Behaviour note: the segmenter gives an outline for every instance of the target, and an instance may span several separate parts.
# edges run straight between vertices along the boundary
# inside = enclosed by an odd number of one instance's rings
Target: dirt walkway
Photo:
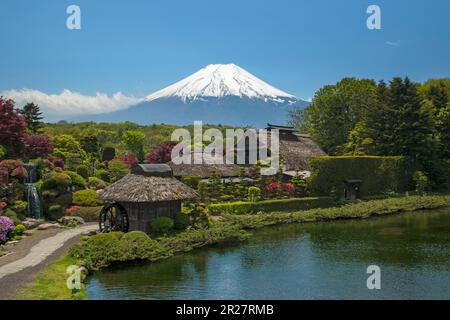
[[[7,251],[12,253],[0,258],[0,299],[6,299],[16,293],[26,284],[31,281],[37,273],[66,252],[73,245],[79,241],[79,235],[86,231],[97,230],[98,224],[88,224],[78,228],[70,229],[57,229],[41,231],[35,231],[33,235],[25,238],[18,243],[7,247]]]

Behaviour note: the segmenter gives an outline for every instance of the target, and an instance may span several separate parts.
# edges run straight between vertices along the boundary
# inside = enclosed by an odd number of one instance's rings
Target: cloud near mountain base
[[[98,93],[94,96],[87,96],[69,90],[65,90],[59,94],[47,94],[41,91],[28,89],[14,90],[0,91],[0,96],[6,97],[15,101],[17,107],[21,107],[27,103],[32,102],[40,106],[47,121],[62,120],[69,117],[90,114],[99,114],[112,112],[122,110],[140,102],[142,99],[126,96],[120,92],[115,93],[110,96],[103,93]]]

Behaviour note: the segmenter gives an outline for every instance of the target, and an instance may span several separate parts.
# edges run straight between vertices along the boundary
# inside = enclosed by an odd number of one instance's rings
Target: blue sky
[[[450,76],[450,28],[447,15],[450,11],[450,0],[403,0],[373,1],[353,0],[340,1],[324,0],[307,1],[291,0],[229,0],[225,1],[209,0],[154,0],[150,1],[62,0],[1,0],[0,5],[0,91],[26,88],[57,95],[66,89],[92,96],[99,92],[110,95],[119,91],[126,95],[140,97],[151,93],[185,77],[210,63],[234,63],[278,88],[302,98],[312,97],[315,91],[324,85],[334,83],[346,76],[377,79],[389,79],[395,76],[408,76],[419,82],[429,78]],[[382,12],[382,30],[367,30],[366,25],[366,9],[371,4],[380,5]],[[71,30],[66,29],[66,7],[72,3],[81,7],[82,30]]]

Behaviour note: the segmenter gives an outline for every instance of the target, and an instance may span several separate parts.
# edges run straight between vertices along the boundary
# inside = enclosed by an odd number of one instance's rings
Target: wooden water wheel
[[[114,204],[110,204],[103,207],[99,216],[99,226],[100,232],[105,233],[116,231],[128,232],[129,228],[129,222],[128,215],[124,207],[119,204],[115,203]]]

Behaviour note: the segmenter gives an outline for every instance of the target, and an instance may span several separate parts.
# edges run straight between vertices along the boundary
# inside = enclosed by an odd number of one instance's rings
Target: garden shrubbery
[[[83,207],[94,207],[102,205],[102,201],[101,200],[97,198],[97,193],[95,190],[87,189],[85,190],[80,190],[73,193],[73,199],[72,201],[75,205]]]
[[[88,184],[89,188],[91,188],[97,190],[103,189],[107,187],[107,183],[99,178],[95,177],[89,177],[88,180]]]
[[[165,234],[169,232],[173,229],[175,224],[173,219],[166,217],[162,216],[164,217],[159,217],[152,221],[150,225],[151,232],[155,234]]]
[[[307,210],[317,208],[326,208],[334,205],[334,200],[329,197],[313,197],[311,198],[298,198],[275,200],[268,200],[257,202],[235,202],[211,204],[209,207],[210,213],[214,215],[229,214],[255,214],[259,212],[289,211],[294,211]]]
[[[71,171],[63,171],[63,175],[64,174],[68,175],[71,179],[71,185],[77,187],[83,188],[87,186],[87,182],[86,181],[82,176],[75,172]]]
[[[331,156],[310,158],[310,163],[313,168],[311,176],[308,180],[308,189],[312,195],[319,196],[328,196],[334,192],[338,192],[337,197],[344,189],[344,181],[350,179],[355,179],[362,180],[358,196],[362,197],[381,194],[391,192],[398,192],[407,191],[412,189],[412,165],[403,157],[354,156],[342,156],[332,157]]]
[[[115,232],[103,234],[98,234],[89,238],[85,241],[71,248],[70,255],[74,257],[82,260],[84,266],[91,270],[95,270],[103,268],[119,262],[129,262],[139,260],[152,260],[166,255],[163,251],[158,242],[149,238],[145,233],[136,231],[125,234],[121,232]]]

